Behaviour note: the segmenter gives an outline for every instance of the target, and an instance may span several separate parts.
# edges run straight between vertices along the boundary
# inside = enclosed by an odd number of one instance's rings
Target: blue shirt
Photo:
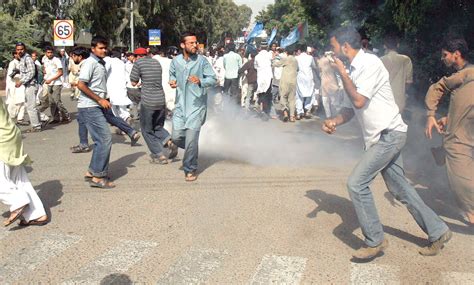
[[[107,74],[105,66],[105,61],[91,53],[91,55],[85,60],[81,66],[80,74],[78,80],[84,82],[93,93],[102,98],[106,98],[107,92],[107,86],[106,84]],[[85,94],[81,91],[78,101],[78,108],[98,107],[99,105],[96,101],[90,98]]]
[[[173,129],[192,129],[199,130],[205,121],[207,110],[207,96],[206,89],[215,85],[217,81],[216,76],[212,67],[208,61],[202,55],[193,55],[186,61],[181,53],[172,60],[170,67],[170,81],[176,80],[177,84],[176,106],[173,115]],[[193,83],[187,80],[192,75],[197,76],[200,80],[200,84]]]

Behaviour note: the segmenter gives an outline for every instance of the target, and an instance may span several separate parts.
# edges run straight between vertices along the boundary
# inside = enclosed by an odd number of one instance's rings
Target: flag
[[[263,23],[259,22],[257,22],[254,27],[250,34],[249,34],[247,39],[247,43],[250,43],[252,39],[256,37],[259,33],[260,34],[263,29]]]
[[[299,26],[295,28],[294,28],[286,38],[282,39],[280,43],[280,47],[285,48],[299,41],[301,36],[299,29],[298,30]]]
[[[270,36],[270,37],[268,41],[268,45],[272,45],[271,44],[275,38],[275,37],[277,33],[277,29],[278,28],[274,27]]]

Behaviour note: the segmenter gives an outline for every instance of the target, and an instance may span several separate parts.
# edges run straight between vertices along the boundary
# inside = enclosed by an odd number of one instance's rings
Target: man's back
[[[162,85],[162,69],[160,63],[156,60],[152,58],[148,57],[144,57],[139,59],[134,63],[130,77],[132,81],[137,82],[141,79],[142,85],[141,93],[142,99],[142,103],[148,107],[154,109],[159,109],[165,107],[165,100],[164,91]]]
[[[230,53],[225,54],[223,59],[224,63],[225,73],[225,78],[230,79],[237,78],[238,76],[238,71],[241,66],[242,66],[242,59],[240,55],[232,51],[228,52]]]
[[[406,97],[406,84],[412,83],[413,79],[413,70],[412,63],[409,57],[404,55],[399,54],[395,51],[391,51],[381,58],[381,59],[389,73],[389,78],[396,104],[397,104],[401,113],[405,107]]]

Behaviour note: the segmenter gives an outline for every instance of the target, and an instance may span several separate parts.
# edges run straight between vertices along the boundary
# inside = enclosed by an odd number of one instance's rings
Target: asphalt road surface
[[[455,202],[449,190],[444,169],[435,166],[428,146],[439,144],[439,140],[429,141],[411,127],[409,143],[403,154],[408,177],[422,197],[448,224],[453,232],[453,238],[439,256],[425,257],[418,254],[419,247],[427,244],[425,237],[405,208],[388,194],[382,179],[378,177],[371,186],[390,246],[383,255],[368,263],[351,262],[351,252],[362,245],[361,233],[345,186],[346,180],[362,151],[360,135],[355,123],[340,127],[336,136],[331,137],[321,133],[318,119],[304,120],[293,124],[272,120],[264,122],[252,117],[210,114],[201,134],[199,165],[199,179],[193,183],[185,182],[180,160],[167,165],[150,164],[146,145],[141,138],[138,146],[131,147],[129,137],[114,134],[109,174],[118,187],[111,190],[91,188],[83,179],[92,153],[72,154],[68,148],[78,142],[76,121],[64,125],[51,125],[43,132],[24,135],[25,148],[35,162],[28,168],[29,177],[44,203],[52,221],[47,226],[22,228],[15,226],[0,229],[0,284],[339,284],[474,284],[474,230],[460,221]],[[65,93],[63,100],[75,118],[76,106]],[[4,218],[9,214],[6,206],[0,205]],[[415,118],[412,125],[421,121]]]

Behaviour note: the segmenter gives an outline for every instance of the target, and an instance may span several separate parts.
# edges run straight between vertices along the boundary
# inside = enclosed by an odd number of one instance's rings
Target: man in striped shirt
[[[141,94],[140,123],[143,136],[151,153],[151,163],[167,164],[169,159],[176,157],[178,151],[177,146],[172,143],[170,133],[164,128],[164,124],[166,117],[166,101],[162,84],[162,69],[160,63],[147,55],[146,49],[142,48],[138,48],[133,52],[138,58],[134,64],[130,76],[130,81],[133,86],[137,85],[140,80],[142,85]],[[168,156],[165,156],[163,147],[167,147],[170,149]]]

